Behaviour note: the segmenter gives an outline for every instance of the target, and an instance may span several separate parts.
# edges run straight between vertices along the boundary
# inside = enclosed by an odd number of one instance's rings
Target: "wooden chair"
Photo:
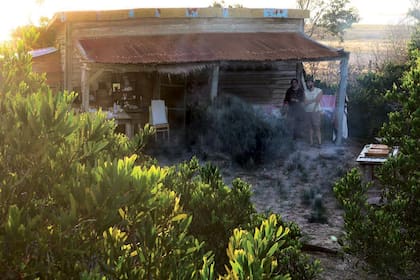
[[[156,131],[155,136],[156,141],[157,139],[157,134],[162,132],[167,134],[167,138],[169,142],[170,136],[170,128],[168,120],[168,111],[166,106],[164,100],[152,100],[151,102],[151,106],[149,106],[149,121],[150,125],[154,127]]]

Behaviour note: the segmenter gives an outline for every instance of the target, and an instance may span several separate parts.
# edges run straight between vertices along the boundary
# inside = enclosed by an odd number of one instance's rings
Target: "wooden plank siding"
[[[231,94],[237,96],[250,103],[260,105],[271,105],[280,106],[282,103],[287,89],[290,85],[290,81],[292,78],[296,78],[296,63],[292,62],[283,62],[276,69],[270,70],[224,70],[220,72],[219,83],[219,91],[221,95],[226,94]]]
[[[87,21],[105,21],[103,20],[114,21],[132,19],[159,18],[185,18],[198,17],[202,18],[211,17],[236,18],[252,18],[250,19],[265,17],[290,18],[296,18],[298,19],[309,18],[309,10],[293,9],[277,9],[267,8],[259,9],[237,8],[139,8],[137,9],[107,10],[87,11],[75,11],[59,12],[55,14],[49,25],[54,26],[64,22]]]
[[[169,19],[148,18],[140,20],[129,20],[109,22],[79,22],[73,23],[73,38],[96,37],[124,36],[173,34],[192,33],[219,32],[303,32],[302,20],[294,19],[272,18],[260,18],[251,20],[239,18],[189,18]]]

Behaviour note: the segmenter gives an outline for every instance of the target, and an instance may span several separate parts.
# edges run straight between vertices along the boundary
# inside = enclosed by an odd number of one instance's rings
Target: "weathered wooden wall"
[[[279,62],[270,69],[225,69],[220,72],[219,90],[220,94],[230,94],[235,95],[253,104],[262,105],[271,105],[280,106],[283,102],[286,90],[290,85],[290,81],[292,78],[296,78],[297,68],[296,62]]]
[[[34,72],[41,73],[46,73],[47,79],[47,83],[54,91],[58,91],[63,89],[63,70],[60,64],[61,54],[58,52],[53,53],[37,57],[34,57],[32,61],[33,61],[32,66]]]
[[[81,22],[73,23],[73,38],[125,35],[149,35],[191,33],[216,32],[293,32],[302,31],[302,20],[295,19],[273,18],[255,18],[251,20],[243,18],[171,18],[167,19],[153,18],[140,19],[111,22]]]

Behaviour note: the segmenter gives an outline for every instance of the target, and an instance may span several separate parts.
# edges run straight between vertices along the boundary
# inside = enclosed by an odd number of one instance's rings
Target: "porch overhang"
[[[339,60],[343,51],[323,45],[299,32],[280,32],[272,33],[258,32],[256,33],[203,33],[181,34],[153,35],[105,37],[79,39],[79,48],[83,58],[87,62],[110,64],[162,65],[197,64],[229,62],[265,62],[288,61],[306,61]]]
[[[211,96],[214,96],[217,89],[219,66],[228,63],[274,63],[282,61],[294,61],[298,62],[340,60],[340,87],[338,93],[337,115],[338,119],[338,131],[337,144],[341,144],[342,138],[342,122],[344,111],[344,99],[346,94],[349,53],[342,50],[326,46],[308,37],[300,32],[273,32],[227,33],[190,33],[159,35],[120,36],[89,38],[80,38],[77,43],[83,60],[82,75],[83,107],[86,111],[89,107],[89,65],[107,65],[111,67],[135,68],[139,71],[148,69],[159,72],[190,72],[199,67],[213,67]]]

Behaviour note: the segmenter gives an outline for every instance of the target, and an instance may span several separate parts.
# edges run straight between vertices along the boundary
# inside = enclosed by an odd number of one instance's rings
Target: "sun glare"
[[[41,16],[51,17],[54,13],[59,11],[80,10],[98,10],[121,9],[138,8],[142,7],[146,8],[181,7],[207,7],[212,4],[215,0],[156,0],[152,1],[126,0],[59,0],[14,0],[8,2],[7,6],[0,10],[0,42],[9,39],[11,31],[18,26],[29,24],[37,24]],[[411,6],[410,0],[400,0],[397,6],[394,1],[384,0],[352,0],[350,5],[354,5],[359,11],[362,19],[360,23],[377,24],[394,24],[398,23],[398,19],[402,19]],[[296,8],[296,0],[224,0],[225,5],[229,5],[240,4],[248,8]]]

